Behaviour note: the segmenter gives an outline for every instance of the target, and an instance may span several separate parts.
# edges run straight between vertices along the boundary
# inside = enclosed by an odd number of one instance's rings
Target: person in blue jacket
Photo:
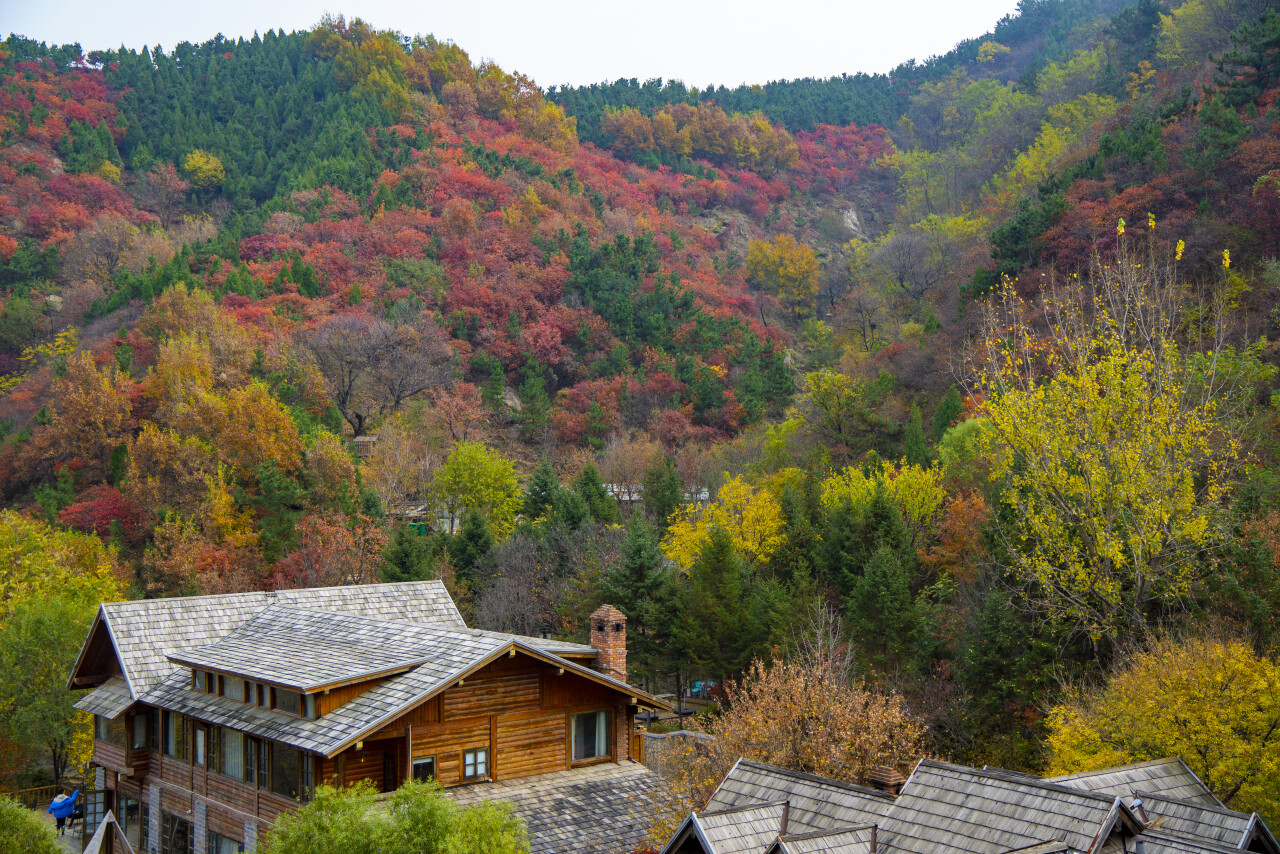
[[[64,835],[66,820],[71,816],[75,809],[79,794],[78,789],[70,796],[60,793],[54,797],[47,811],[55,817],[56,825],[59,835]]]

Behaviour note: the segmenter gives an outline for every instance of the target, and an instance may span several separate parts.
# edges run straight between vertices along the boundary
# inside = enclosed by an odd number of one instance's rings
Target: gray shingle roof
[[[1143,836],[1146,841],[1146,848],[1147,854],[1227,854],[1227,852],[1237,852],[1241,850],[1231,846],[1227,846],[1189,839],[1155,831],[1144,831]]]
[[[192,690],[187,669],[178,667],[139,699],[144,702],[206,721],[332,756],[363,735],[377,729],[412,706],[447,688],[454,681],[509,648],[549,656],[557,665],[639,697],[648,697],[627,685],[556,656],[548,650],[566,646],[549,641],[536,648],[529,639],[465,628],[385,621],[327,611],[305,610],[278,604],[267,607],[234,630],[227,639],[238,654],[256,647],[267,652],[285,647],[292,650],[299,638],[317,639],[316,652],[345,647],[362,650],[384,649],[388,660],[418,660],[409,670],[388,678],[320,718],[311,720]],[[273,671],[282,674],[289,662],[272,664]],[[217,643],[203,651],[213,661],[217,656],[207,650],[220,648]],[[302,662],[298,665],[313,669],[321,666]]]
[[[509,802],[524,821],[529,833],[531,854],[617,854],[634,849],[645,837],[654,813],[658,810],[666,785],[662,778],[640,764],[628,761],[620,763],[606,763],[575,769],[500,782],[482,783],[446,788],[444,794],[457,803],[465,806],[492,800]]]
[[[1219,806],[1209,806],[1195,801],[1174,799],[1146,793],[1135,793],[1135,797],[1141,799],[1151,827],[1164,833],[1180,837],[1241,849],[1251,834],[1256,816],[1235,811]]]
[[[78,700],[73,706],[77,709],[114,720],[135,702],[130,696],[124,679],[120,676],[113,676],[101,685]]]
[[[357,616],[399,621],[461,627],[465,625],[445,587],[439,580],[388,584],[290,590],[267,593],[245,593],[104,603],[98,617],[107,623],[131,696],[138,698],[171,673],[175,667],[165,657],[177,649],[204,647],[218,642],[263,609],[276,603],[304,608],[339,611]]]
[[[1210,806],[1221,806],[1219,801],[1180,758],[1163,758],[1145,762],[1048,778],[1052,782],[1100,793],[1128,798],[1135,792],[1141,791],[1178,799],[1198,801]]]
[[[692,814],[690,818],[703,842],[710,850],[710,854],[759,854],[767,849],[771,842],[777,840],[781,829],[785,802],[781,803],[759,804],[723,810],[713,810]]]
[[[785,800],[790,802],[788,830],[795,833],[877,823],[894,801],[892,796],[880,791],[741,758],[734,766],[707,803],[708,811]]]
[[[992,854],[1053,841],[1065,841],[1078,851],[1088,851],[1096,834],[1114,817],[1113,812],[1126,810],[1116,798],[994,770],[980,770],[928,760],[919,763],[880,826],[879,839],[886,850],[924,854]]]

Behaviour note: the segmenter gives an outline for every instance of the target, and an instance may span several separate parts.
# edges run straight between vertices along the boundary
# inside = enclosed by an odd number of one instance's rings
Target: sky
[[[448,3],[366,0],[343,7],[338,0],[210,0],[195,3],[170,0],[0,0],[0,31],[58,44],[78,42],[86,49],[162,45],[167,51],[180,41],[201,42],[219,33],[232,38],[283,27],[285,31],[311,28],[326,12],[361,17],[376,27],[452,40],[467,50],[474,62],[488,58],[507,70],[521,71],[542,86],[591,83],[622,78],[683,80],[688,86],[727,85],[866,72],[885,72],[905,61],[947,52],[957,41],[987,33],[999,18],[1016,10],[1017,0],[739,0],[631,0],[454,0]]]

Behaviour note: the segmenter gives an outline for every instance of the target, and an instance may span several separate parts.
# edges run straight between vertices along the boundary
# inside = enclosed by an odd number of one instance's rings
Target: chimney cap
[[[598,620],[608,623],[626,622],[626,615],[615,607],[607,603],[599,606],[596,611],[591,614],[590,619],[594,622]]]

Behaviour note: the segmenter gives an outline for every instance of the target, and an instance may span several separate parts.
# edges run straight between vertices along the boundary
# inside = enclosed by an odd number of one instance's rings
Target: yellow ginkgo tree
[[[712,529],[718,527],[728,532],[738,554],[749,562],[764,563],[785,541],[784,525],[785,521],[779,500],[766,489],[754,487],[738,476],[726,481],[717,493],[715,500],[704,506],[694,503],[683,506],[673,514],[667,534],[662,543],[662,551],[675,563],[686,570],[696,561]]]

